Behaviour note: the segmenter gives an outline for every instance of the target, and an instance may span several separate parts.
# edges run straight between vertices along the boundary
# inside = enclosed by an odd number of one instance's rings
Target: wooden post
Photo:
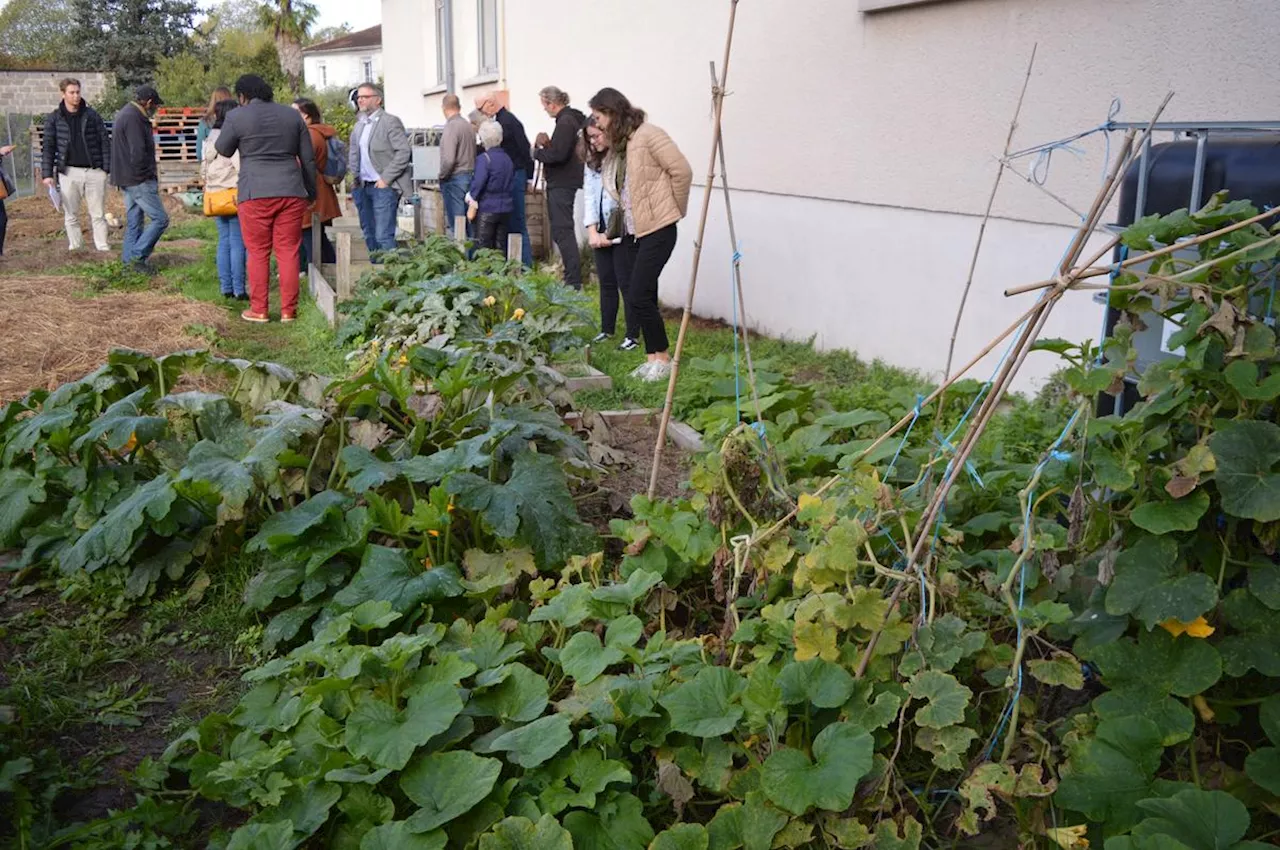
[[[453,234],[456,241],[461,245],[465,245],[467,239],[466,228],[467,220],[465,215],[459,215],[454,217],[453,226]]]
[[[351,246],[351,233],[346,231],[337,231],[336,236],[336,266],[337,288],[336,294],[339,300],[350,298],[352,293]]]
[[[519,233],[509,233],[507,239],[507,257],[508,261],[520,262],[522,256],[523,242],[523,236]]]
[[[318,270],[323,266],[322,248],[322,241],[323,227],[318,213],[313,213],[311,219],[311,249],[310,254],[311,262]]]
[[[691,317],[701,253],[715,178],[715,171],[718,154],[724,99],[738,0],[730,0],[730,15],[719,84],[713,88],[714,110],[713,133],[708,171],[697,234],[695,238],[688,292],[671,364],[670,376],[654,451],[648,493],[650,500],[655,496],[679,372],[681,355]]]

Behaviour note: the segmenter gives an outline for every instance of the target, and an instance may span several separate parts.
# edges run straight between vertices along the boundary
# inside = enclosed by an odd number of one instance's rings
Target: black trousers
[[[324,228],[332,222],[321,222],[321,264],[328,264],[336,263],[336,249]],[[310,262],[310,256],[312,244],[312,229],[308,227],[303,229],[303,235],[301,245],[301,269],[305,276]]]
[[[615,332],[619,303],[621,302],[625,320],[625,337],[635,340],[639,339],[640,331],[627,292],[623,287],[619,267],[624,263],[625,249],[621,246],[594,249],[595,266],[600,284],[600,311],[602,332],[611,335]]]
[[[7,226],[8,217],[5,207],[4,201],[0,199],[0,255],[3,255],[3,251]]]
[[[577,290],[582,289],[580,251],[575,227],[574,202],[578,190],[569,188],[548,188],[547,193],[551,232],[564,264],[564,283]]]
[[[677,241],[677,225],[673,224],[639,239],[625,237],[621,247],[627,254],[620,266],[619,280],[621,289],[628,294],[634,316],[643,334],[646,353],[667,352],[669,345],[665,327],[660,311],[658,295],[660,274],[671,256]]]
[[[506,253],[509,222],[510,213],[487,213],[479,212],[476,219],[476,235],[477,247],[484,249],[495,249]]]

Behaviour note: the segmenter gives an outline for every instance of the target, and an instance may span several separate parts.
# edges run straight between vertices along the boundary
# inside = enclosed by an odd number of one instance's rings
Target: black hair
[[[235,94],[249,100],[260,100],[271,103],[274,99],[274,92],[271,86],[260,76],[249,74],[238,77],[234,88]]]
[[[598,173],[602,171],[605,153],[596,149],[591,140],[588,130],[591,128],[598,128],[598,123],[594,117],[589,117],[581,132],[584,140],[586,152],[586,159],[585,163],[588,168]]]
[[[293,105],[297,107],[300,112],[310,119],[312,124],[318,124],[322,123],[322,116],[321,111],[317,104],[312,100],[308,98],[298,98],[293,101]]]
[[[216,129],[222,128],[229,112],[240,104],[234,99],[224,99],[216,102],[213,108],[214,120],[212,126]]]

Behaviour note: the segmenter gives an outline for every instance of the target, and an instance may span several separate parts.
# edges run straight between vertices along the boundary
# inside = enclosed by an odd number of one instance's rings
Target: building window
[[[435,46],[437,77],[436,82],[444,86],[447,82],[446,63],[446,37],[445,0],[435,0]]]
[[[318,77],[319,83],[318,88],[323,89],[328,88],[327,68],[326,63],[322,61],[317,64]]]
[[[365,58],[361,60],[363,77],[363,81],[367,83],[374,83],[373,68],[373,63],[371,58]]]
[[[478,22],[479,30],[479,38],[480,74],[499,74],[498,41],[498,0],[479,0],[478,4],[479,18]]]

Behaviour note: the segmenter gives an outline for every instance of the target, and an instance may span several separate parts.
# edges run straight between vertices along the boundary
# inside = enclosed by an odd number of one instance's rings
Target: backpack
[[[339,136],[335,135],[327,138],[327,161],[322,173],[326,181],[333,185],[340,183],[346,176],[348,172],[348,146]]]

